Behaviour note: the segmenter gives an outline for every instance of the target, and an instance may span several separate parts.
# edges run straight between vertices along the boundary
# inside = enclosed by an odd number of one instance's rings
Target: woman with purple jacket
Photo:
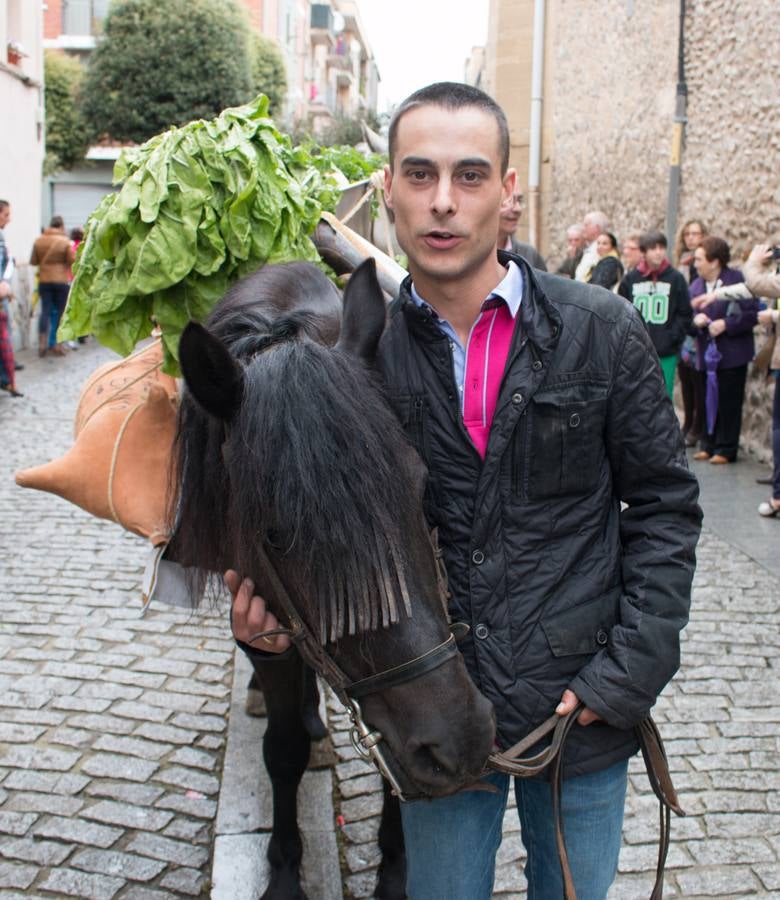
[[[716,300],[708,303],[709,295],[717,288],[744,282],[741,272],[729,268],[730,252],[728,244],[720,238],[709,236],[704,238],[694,254],[694,261],[699,277],[689,286],[694,312],[693,326],[697,341],[697,368],[703,381],[707,378],[706,356],[708,347],[713,342],[720,357],[717,363],[717,413],[713,426],[710,430],[708,414],[708,432],[701,441],[701,450],[694,455],[695,460],[708,460],[712,464],[724,464],[736,461],[739,445],[743,402],[748,364],[754,356],[753,329],[757,322],[758,300],[753,298],[738,301]]]

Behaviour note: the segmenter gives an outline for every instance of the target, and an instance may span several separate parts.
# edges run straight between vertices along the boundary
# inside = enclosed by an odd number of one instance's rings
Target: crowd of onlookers
[[[34,243],[29,263],[38,269],[38,356],[64,356],[69,350],[79,347],[77,342],[62,343],[57,340],[57,331],[66,305],[73,274],[72,268],[78,246],[83,238],[83,228],[77,227],[66,233],[62,216],[55,215]],[[13,347],[11,304],[13,297],[11,285],[14,265],[2,232],[11,218],[11,206],[6,200],[0,200],[0,388],[13,397],[23,397],[16,384],[16,373],[25,367],[15,360]]]
[[[604,212],[592,211],[566,230],[566,256],[556,272],[563,276],[602,286],[621,295],[635,306],[645,323],[658,355],[667,391],[672,398],[676,375],[680,385],[683,413],[682,429],[687,447],[696,448],[692,459],[718,466],[736,462],[738,454],[748,363],[775,377],[772,425],[773,477],[762,480],[772,485],[772,497],[758,506],[761,516],[780,518],[780,341],[774,341],[780,315],[777,307],[780,294],[780,250],[763,243],[755,247],[739,269],[732,266],[731,250],[725,239],[711,234],[701,220],[689,220],[680,227],[670,256],[666,235],[659,231],[631,232],[619,243]],[[537,268],[547,268],[534,249],[515,240],[513,236],[499,233],[499,244],[515,250]],[[767,333],[756,357],[753,333],[758,322]]]

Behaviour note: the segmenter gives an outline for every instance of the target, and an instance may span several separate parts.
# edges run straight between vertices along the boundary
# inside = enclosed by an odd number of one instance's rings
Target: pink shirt
[[[522,297],[523,279],[521,269],[513,262],[509,262],[506,276],[483,303],[479,316],[472,326],[464,349],[450,323],[436,316],[436,324],[449,338],[452,352],[454,376],[460,393],[464,425],[481,457],[485,458],[490,430],[512,340],[516,318]],[[428,305],[416,292],[412,285],[411,297],[418,306]]]

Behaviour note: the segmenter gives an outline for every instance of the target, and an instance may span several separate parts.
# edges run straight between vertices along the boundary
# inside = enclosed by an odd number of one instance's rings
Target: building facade
[[[43,17],[41,3],[25,0],[0,0],[0,96],[2,100],[2,139],[0,143],[0,198],[11,203],[11,220],[4,230],[4,236],[10,253],[17,262],[13,285],[17,298],[12,310],[17,324],[13,332],[16,345],[26,345],[27,332],[20,324],[30,321],[24,313],[29,307],[31,284],[27,263],[33,242],[41,230],[41,174],[45,149],[43,88]]]
[[[355,0],[334,0],[330,2],[313,3],[311,7],[311,60],[308,116],[316,133],[338,118],[359,118],[376,112],[379,72]]]

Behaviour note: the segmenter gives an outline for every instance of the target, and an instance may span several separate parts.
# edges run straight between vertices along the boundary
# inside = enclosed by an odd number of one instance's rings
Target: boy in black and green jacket
[[[666,255],[667,239],[659,230],[643,234],[640,240],[640,247],[643,257],[638,266],[625,275],[618,288],[620,295],[634,304],[643,319],[659,358],[669,396],[673,395],[674,377],[678,354],[693,318],[687,284],[681,273],[672,267]]]

